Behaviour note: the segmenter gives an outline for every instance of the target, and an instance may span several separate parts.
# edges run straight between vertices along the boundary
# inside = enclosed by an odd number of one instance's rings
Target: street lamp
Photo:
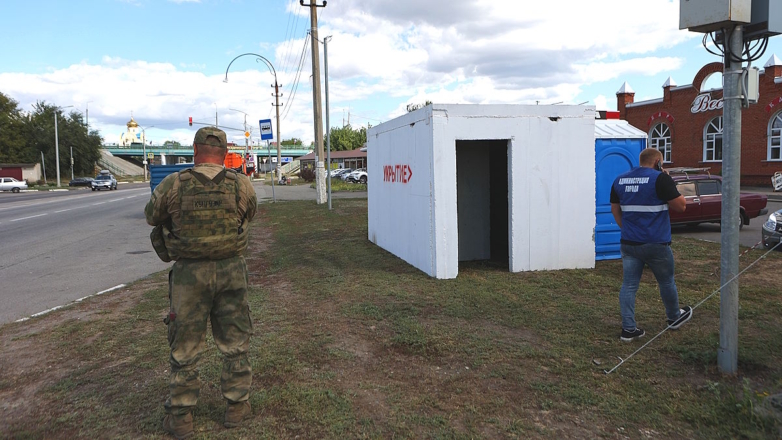
[[[249,140],[247,134],[247,118],[248,114],[245,112],[240,110],[229,108],[229,110],[239,112],[244,114],[245,116],[244,120],[245,140],[246,147],[245,150],[245,160],[246,160],[249,150]]]
[[[86,113],[86,120],[87,134],[89,137],[89,111],[88,106],[90,102],[94,102],[92,101],[88,101],[86,104],[86,110],[85,115]]]
[[[142,162],[144,170],[144,176],[143,181],[146,182],[147,180],[147,163],[148,163],[146,151],[146,141],[145,127],[139,125],[142,130],[142,147],[143,155]],[[155,127],[155,125],[146,127],[147,128],[151,128]]]
[[[281,142],[282,138],[280,133],[279,100],[280,95],[279,90],[279,84],[278,84],[276,71],[270,61],[261,55],[253,53],[245,53],[234,58],[229,64],[226,70],[225,78],[223,82],[228,83],[228,72],[233,62],[237,59],[244,56],[252,56],[256,57],[256,62],[260,61],[264,62],[274,76],[275,98],[275,102],[274,104],[276,111],[277,141],[277,153],[276,176],[279,177],[279,169],[281,161]]]
[[[59,152],[58,143],[58,126],[57,121],[58,111],[62,110],[62,109],[74,107],[71,105],[69,106],[59,107],[55,107],[54,117],[55,139],[55,149],[56,169],[57,183],[57,187],[61,187],[60,174]]]

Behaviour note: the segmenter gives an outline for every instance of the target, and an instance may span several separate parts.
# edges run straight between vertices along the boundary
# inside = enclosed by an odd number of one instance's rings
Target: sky
[[[592,104],[600,110],[616,110],[616,93],[625,81],[635,90],[635,102],[662,97],[662,86],[670,75],[677,85],[689,85],[702,65],[722,60],[702,47],[702,34],[679,30],[679,0],[550,0],[537,2],[514,0],[330,0],[318,13],[320,41],[327,37],[330,127],[377,125],[405,113],[407,105],[430,101],[443,104]],[[236,57],[250,52],[268,59],[281,86],[280,129],[283,140],[295,137],[309,144],[314,138],[308,8],[290,0],[3,0],[0,4],[3,30],[0,34],[0,91],[17,101],[25,112],[41,100],[88,116],[90,128],[99,130],[106,144],[117,143],[131,117],[145,129],[147,140],[157,145],[171,139],[188,145],[202,123],[225,126],[229,139],[243,146],[245,118],[251,130],[253,143],[260,141],[258,119],[275,119],[272,69],[252,55]],[[761,68],[774,53],[782,58],[782,36],[771,38],[766,53],[755,65]],[[326,100],[323,44],[319,44],[324,108]]]

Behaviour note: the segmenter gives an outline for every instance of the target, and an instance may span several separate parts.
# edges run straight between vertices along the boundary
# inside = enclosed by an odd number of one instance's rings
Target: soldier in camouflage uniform
[[[197,402],[200,388],[197,365],[205,346],[207,320],[211,321],[213,338],[224,357],[220,388],[227,403],[224,423],[227,428],[237,426],[251,414],[249,399],[252,374],[248,353],[252,324],[247,297],[247,269],[243,254],[247,246],[249,225],[257,210],[257,197],[250,181],[246,176],[224,168],[227,145],[225,132],[213,127],[198,129],[194,139],[194,167],[168,176],[156,187],[145,209],[146,220],[149,224],[160,228],[165,248],[162,252],[155,246],[162,259],[176,260],[169,275],[170,312],[167,318],[171,370],[169,382],[170,395],[165,404],[164,430],[181,439],[193,435],[192,410]]]

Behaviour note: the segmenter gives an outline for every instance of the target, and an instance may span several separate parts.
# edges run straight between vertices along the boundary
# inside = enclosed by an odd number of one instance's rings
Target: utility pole
[[[317,159],[316,168],[316,203],[321,204],[326,203],[326,192],[324,162],[323,130],[321,104],[320,75],[320,68],[317,21],[317,8],[326,6],[327,2],[324,0],[323,5],[317,5],[314,0],[308,5],[304,5],[304,0],[300,0],[300,5],[310,7],[311,29],[311,36],[312,44],[311,48],[312,60],[313,82],[313,103],[315,138]]]
[[[741,25],[736,25],[730,33],[723,36],[725,60],[724,78],[723,137],[722,174],[721,246],[720,285],[723,286],[720,296],[720,344],[718,354],[718,366],[723,374],[737,374],[738,342],[738,321],[739,287],[738,279],[731,281],[738,273],[740,207],[739,202],[741,163],[741,118],[742,94],[740,83],[742,75],[743,29]]]
[[[47,180],[46,178],[45,159],[43,151],[41,151],[42,163],[43,173],[44,181],[45,185]]]
[[[70,149],[70,153],[71,171],[71,180],[75,179],[74,178],[74,163],[73,152],[73,148],[71,145]]]
[[[272,94],[275,98],[275,103],[271,104],[275,107],[276,113],[276,126],[277,130],[276,134],[277,140],[277,159],[275,178],[279,178],[280,174],[281,160],[281,146],[282,138],[280,132],[280,123],[279,110],[282,104],[279,103],[279,98],[283,95],[279,91],[280,83],[279,85],[276,79],[276,74],[275,77],[275,82],[272,86],[276,91]]]

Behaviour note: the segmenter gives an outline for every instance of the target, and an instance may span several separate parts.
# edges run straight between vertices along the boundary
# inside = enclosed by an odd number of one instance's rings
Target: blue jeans
[[[623,266],[623,282],[619,295],[620,311],[623,329],[632,330],[636,329],[635,312],[636,295],[645,264],[650,267],[658,283],[661,297],[666,310],[667,319],[674,320],[679,319],[680,311],[678,301],[678,293],[674,278],[674,258],[669,244],[653,244],[633,245],[621,244],[621,251]]]

